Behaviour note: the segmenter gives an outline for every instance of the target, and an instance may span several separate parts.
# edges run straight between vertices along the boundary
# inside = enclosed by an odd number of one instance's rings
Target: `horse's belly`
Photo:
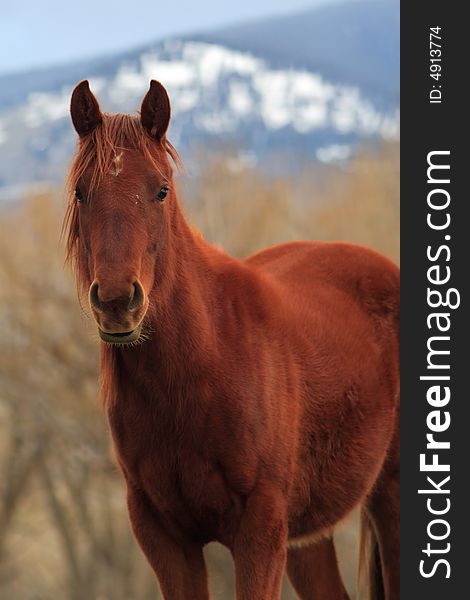
[[[360,411],[358,406],[347,414],[347,418],[338,421],[334,428],[331,423],[328,434],[324,431],[305,440],[302,456],[300,460],[293,488],[290,518],[290,537],[294,539],[321,535],[331,530],[368,496],[379,475],[384,463],[394,429],[395,410],[381,401],[378,393],[375,397],[376,405],[381,405],[381,409],[367,410],[363,404]]]
[[[324,536],[331,534],[337,525],[346,518],[357,506],[361,505],[373,486],[382,466],[382,461],[376,461],[368,473],[352,482],[346,480],[325,482],[323,486],[310,488],[308,500],[303,503],[301,510],[294,511],[289,520],[289,541],[293,543],[311,542]]]

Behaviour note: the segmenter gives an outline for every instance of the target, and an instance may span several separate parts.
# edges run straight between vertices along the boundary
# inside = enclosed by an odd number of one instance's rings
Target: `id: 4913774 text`
[[[440,104],[442,101],[442,86],[441,82],[442,70],[442,41],[441,32],[442,28],[439,26],[429,28],[429,75],[433,81],[429,96],[429,102],[432,104]]]

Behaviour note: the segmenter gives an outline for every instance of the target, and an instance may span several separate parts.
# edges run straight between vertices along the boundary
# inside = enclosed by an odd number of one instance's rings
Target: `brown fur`
[[[173,187],[169,157],[177,158],[165,135],[170,109],[163,88],[154,83],[141,108],[152,128],[146,129],[135,116],[94,114],[97,125],[91,134],[85,128],[95,107],[82,83],[79,98],[85,109],[72,107],[74,123],[82,138],[69,177],[71,196],[65,223],[69,258],[73,260],[80,288],[86,291],[94,281],[106,302],[92,312],[101,329],[105,321],[117,329],[141,326],[143,334],[133,346],[101,344],[101,386],[117,457],[127,484],[129,513],[135,536],[156,573],[165,599],[208,599],[207,579],[202,552],[203,545],[215,539],[228,547],[234,556],[238,600],[273,600],[279,598],[284,567],[302,599],[337,600],[347,597],[339,574],[333,544],[327,534],[356,506],[364,505],[379,544],[386,600],[399,599],[398,480],[398,344],[399,276],[397,267],[374,251],[344,243],[295,242],[271,248],[240,261],[211,246],[186,223]],[[144,302],[135,315],[127,308],[129,287],[136,280],[144,292]],[[155,194],[165,182],[171,188],[164,203],[155,202]],[[118,176],[110,172],[117,148],[123,155]],[[79,206],[72,195],[78,184],[87,201]],[[295,541],[312,538],[318,542],[295,548]],[[159,110],[166,112],[158,124]]]

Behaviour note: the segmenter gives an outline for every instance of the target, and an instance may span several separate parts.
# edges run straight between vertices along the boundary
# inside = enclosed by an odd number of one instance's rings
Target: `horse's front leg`
[[[279,600],[281,595],[282,579],[286,561],[286,549],[288,530],[286,503],[282,494],[277,490],[264,489],[263,491],[255,490],[248,498],[232,550],[235,564],[237,600]]]
[[[129,514],[134,534],[158,579],[164,600],[208,600],[209,596],[207,580],[207,574],[201,545],[188,540],[176,540],[163,529],[159,521],[158,515],[154,510],[144,492],[134,489],[129,484],[127,497]]]

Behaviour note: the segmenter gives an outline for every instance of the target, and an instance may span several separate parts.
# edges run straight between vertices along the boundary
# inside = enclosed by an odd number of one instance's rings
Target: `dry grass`
[[[35,195],[16,208],[0,214],[0,258],[2,343],[0,347],[0,573],[0,597],[5,600],[68,600],[146,600],[155,597],[155,582],[130,533],[125,508],[122,483],[114,465],[100,404],[97,400],[97,343],[93,326],[79,308],[72,279],[63,269],[63,250],[57,242],[63,210],[61,195],[54,191]],[[299,238],[348,240],[372,246],[397,260],[399,239],[398,218],[398,147],[383,148],[377,155],[362,153],[345,169],[330,168],[319,171],[303,170],[292,180],[264,176],[254,170],[239,171],[225,158],[203,164],[199,177],[179,182],[192,219],[208,239],[240,257],[274,243]],[[233,594],[233,569],[227,552],[215,545],[207,549],[215,597],[230,598]],[[347,524],[339,538],[344,574],[350,588],[354,586],[356,527]],[[287,587],[282,599],[294,598]]]
[[[399,156],[398,145],[382,147],[376,154],[361,152],[345,168],[331,167],[313,172],[306,167],[293,179],[279,178],[264,176],[255,170],[240,171],[231,167],[232,162],[223,157],[204,165],[201,175],[193,181],[182,180],[183,197],[187,199],[187,211],[208,240],[223,247],[231,254],[242,257],[268,246],[295,239],[341,240],[355,242],[372,247],[398,262],[399,256]]]

